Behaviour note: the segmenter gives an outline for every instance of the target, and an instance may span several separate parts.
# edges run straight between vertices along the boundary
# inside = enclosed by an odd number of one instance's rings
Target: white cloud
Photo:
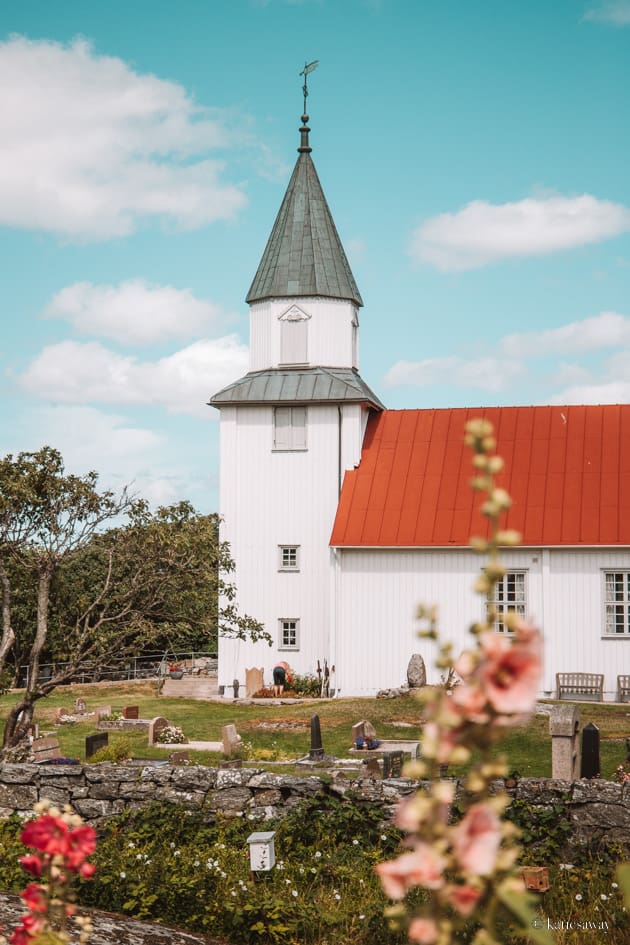
[[[211,395],[247,371],[248,350],[234,334],[219,339],[198,341],[171,355],[152,362],[141,362],[137,358],[116,353],[98,343],[67,341],[44,348],[19,379],[22,387],[35,396],[54,402],[80,404],[101,403],[157,405],[165,408],[171,413],[183,413],[212,419],[217,413],[205,405]]]
[[[414,232],[410,254],[417,260],[429,263],[444,271],[461,271],[477,268],[505,258],[539,255],[602,241],[630,230],[630,210],[624,206],[585,194],[577,197],[553,196],[538,198],[527,198],[518,202],[496,205],[481,200],[473,201],[456,213],[445,213],[426,221]]]
[[[43,313],[45,317],[67,319],[80,334],[112,339],[121,343],[140,344],[176,338],[180,339],[203,335],[219,323],[228,320],[219,307],[195,297],[190,290],[152,284],[140,279],[125,281],[117,286],[103,285],[81,282],[70,285],[57,292]]]
[[[229,218],[246,203],[240,188],[222,181],[223,163],[207,156],[211,150],[230,143],[226,114],[197,107],[179,84],[135,72],[119,58],[97,55],[86,40],[77,39],[68,45],[16,36],[0,44],[0,225],[38,229],[84,239],[99,239],[131,233],[146,218],[160,218],[184,228],[195,228],[217,219]]]
[[[603,348],[630,345],[630,318],[615,312],[602,312],[595,316],[572,322],[558,328],[506,336],[501,343],[501,348],[507,355],[515,357],[524,357],[555,354],[581,353]]]
[[[584,14],[584,19],[589,20],[602,22],[622,27],[630,25],[630,0],[600,0],[589,5]]]
[[[630,402],[630,380],[615,380],[592,384],[571,386],[550,397],[548,402],[552,404],[618,404]]]
[[[488,391],[501,391],[525,371],[517,362],[489,357],[467,360],[460,357],[451,356],[441,358],[427,359],[418,362],[398,361],[390,368],[385,377],[385,383],[389,386],[410,385],[423,387],[446,384],[464,387],[468,386]]]

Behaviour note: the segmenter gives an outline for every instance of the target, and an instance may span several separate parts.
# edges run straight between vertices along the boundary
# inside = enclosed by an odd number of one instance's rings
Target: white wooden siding
[[[308,315],[308,364],[330,367],[358,367],[358,344],[354,346],[357,350],[353,352],[353,322],[356,318],[357,310],[355,305],[348,301],[315,297],[299,299],[299,308]],[[286,322],[280,318],[285,313],[290,302],[286,298],[256,302],[250,306],[250,370],[255,371],[276,368],[285,363],[282,347],[282,327]]]
[[[403,684],[410,655],[419,651],[425,658],[430,682],[440,681],[434,668],[435,646],[417,638],[415,614],[419,603],[439,605],[441,635],[454,643],[456,654],[469,645],[468,625],[483,614],[483,600],[471,590],[482,563],[482,557],[465,550],[341,550],[335,615],[337,683],[342,695],[369,695],[382,688]],[[548,549],[515,549],[502,555],[509,569],[527,571],[527,615],[544,630],[544,672],[540,695],[555,693],[555,672],[582,671],[605,673],[606,699],[615,699],[617,673],[630,672],[630,638],[603,638],[603,569],[630,569],[630,549],[610,550]]]

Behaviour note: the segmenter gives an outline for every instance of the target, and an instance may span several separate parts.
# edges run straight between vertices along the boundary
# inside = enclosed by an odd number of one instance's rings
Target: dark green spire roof
[[[248,303],[270,298],[317,296],[350,300],[359,306],[363,304],[321,186],[310,152],[308,137],[307,115],[303,115],[298,159],[259,266],[246,299]]]

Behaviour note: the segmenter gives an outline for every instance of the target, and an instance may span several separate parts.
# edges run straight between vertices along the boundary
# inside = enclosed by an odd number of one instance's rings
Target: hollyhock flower
[[[420,945],[432,945],[437,940],[439,930],[437,924],[433,919],[422,917],[416,917],[411,922],[409,926],[408,933],[409,940]]]
[[[501,840],[501,827],[499,818],[494,810],[484,803],[477,803],[469,809],[462,820],[453,831],[453,847],[456,858],[463,871],[473,874],[483,876],[490,874],[494,867]]]
[[[482,711],[487,708],[487,696],[479,686],[463,684],[454,688],[451,701],[453,706],[464,719],[481,724],[483,724],[489,721],[489,716],[487,712]]]
[[[78,872],[80,876],[84,879],[90,879],[94,875],[96,871],[96,867],[90,863],[85,862],[80,865]]]
[[[71,869],[75,869],[79,867],[83,861],[95,851],[96,847],[96,832],[90,825],[82,825],[72,830],[69,835],[68,840],[68,848],[65,858],[66,865]]]
[[[43,865],[40,857],[34,854],[28,854],[19,858],[19,861],[25,870],[33,876],[39,878],[42,874]]]
[[[25,902],[29,910],[34,913],[46,913],[48,906],[48,897],[43,887],[37,884],[30,883],[23,891],[20,895]]]
[[[42,916],[35,916],[29,913],[21,918],[21,925],[16,927],[9,940],[12,945],[32,945],[33,939],[43,931],[46,925],[46,919]]]
[[[487,695],[489,701],[498,713],[511,714],[531,711],[538,690],[541,667],[540,638],[538,632],[523,622],[521,626],[522,630],[513,640],[492,632],[486,632],[480,636],[480,645],[482,649],[483,657],[477,669],[478,677]]]
[[[64,856],[68,850],[68,841],[69,829],[67,824],[62,819],[48,815],[43,816],[26,824],[21,835],[21,839],[24,844],[35,848],[42,852],[53,856],[58,854]]]
[[[474,910],[482,894],[480,889],[469,885],[459,885],[450,887],[446,892],[448,901],[462,916],[469,917]]]
[[[375,869],[380,878],[386,895],[392,899],[401,899],[408,890],[416,886],[422,886],[429,889],[437,889],[444,885],[443,872],[446,864],[443,857],[427,844],[418,843],[413,852],[403,854],[395,860],[379,864]]]

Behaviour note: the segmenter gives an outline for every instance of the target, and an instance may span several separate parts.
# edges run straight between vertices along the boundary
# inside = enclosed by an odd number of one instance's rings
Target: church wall
[[[250,370],[255,371],[279,367],[281,363],[281,316],[295,304],[308,318],[308,364],[331,367],[347,367],[353,364],[352,335],[352,321],[356,313],[356,307],[347,300],[310,298],[268,300],[252,304],[250,312]]]
[[[439,626],[444,639],[453,641],[456,654],[469,645],[468,627],[473,620],[483,617],[483,600],[471,590],[483,558],[467,550],[434,549],[366,550],[340,550],[340,573],[337,581],[336,636],[337,685],[342,696],[374,694],[379,689],[400,686],[405,680],[407,663],[411,654],[418,651],[425,658],[429,682],[439,682],[439,674],[432,668],[437,649],[429,641],[417,639],[415,614],[419,603],[439,605]],[[605,673],[606,700],[616,698],[616,675],[630,669],[630,638],[602,639],[604,615],[603,570],[619,568],[630,569],[630,550],[516,549],[504,552],[503,559],[509,569],[526,571],[527,615],[544,630],[544,672],[541,695],[555,693],[555,673],[575,671]]]
[[[338,405],[315,405],[308,407],[307,450],[279,452],[272,449],[272,407],[257,406],[222,409],[222,431],[221,507],[224,520],[221,535],[229,541],[236,566],[234,577],[240,610],[262,621],[275,640],[273,649],[262,643],[221,640],[219,647],[219,685],[230,686],[236,677],[243,684],[245,667],[264,667],[266,682],[271,680],[271,668],[280,659],[286,660],[298,673],[314,672],[318,661],[327,656],[329,624],[329,540],[338,498]],[[299,618],[300,649],[287,651],[278,649],[278,619]],[[279,571],[279,545],[299,545],[299,572]]]

